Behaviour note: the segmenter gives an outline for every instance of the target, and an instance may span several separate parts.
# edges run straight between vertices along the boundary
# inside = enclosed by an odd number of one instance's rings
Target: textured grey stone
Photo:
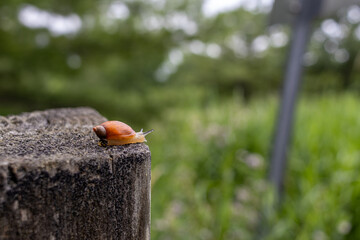
[[[91,108],[76,108],[74,109],[57,109],[27,113],[15,116],[0,117],[0,239],[150,239],[150,189],[151,167],[150,152],[147,145],[140,143],[121,146],[110,146],[105,148],[97,145],[98,140],[92,130],[93,126],[107,120]]]

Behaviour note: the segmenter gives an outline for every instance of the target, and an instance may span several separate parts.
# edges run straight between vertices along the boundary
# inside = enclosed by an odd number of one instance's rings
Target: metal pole
[[[271,156],[270,180],[274,185],[279,200],[280,200],[283,188],[284,176],[286,165],[286,157],[290,139],[294,113],[298,91],[302,75],[302,65],[303,55],[306,49],[310,33],[312,19],[318,14],[322,0],[304,0],[296,2],[296,5],[291,6],[293,11],[299,11],[295,23],[290,50],[290,54],[288,58],[288,63],[285,74],[284,85],[282,93],[282,100],[277,123],[275,141]]]

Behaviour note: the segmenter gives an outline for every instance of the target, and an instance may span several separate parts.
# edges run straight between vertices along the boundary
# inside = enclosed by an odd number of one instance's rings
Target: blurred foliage
[[[353,8],[330,19],[322,19],[315,22],[314,33],[304,58],[305,71],[303,88],[304,98],[299,109],[286,184],[286,195],[283,206],[277,210],[273,209],[272,191],[265,179],[277,101],[273,96],[280,89],[291,30],[285,26],[266,27],[268,14],[259,6],[250,10],[242,7],[210,17],[203,14],[203,0],[164,1],[160,0],[112,1],[45,1],[3,0],[0,5],[0,115],[58,107],[91,106],[108,118],[128,122],[135,130],[153,128],[157,131],[148,138],[153,155],[152,184],[152,235],[154,239],[252,239],[257,234],[260,215],[272,225],[266,231],[266,239],[360,239],[360,210],[356,201],[360,194],[358,180],[359,119],[357,113],[358,98],[356,94],[360,87],[360,63],[359,50],[360,26],[359,9]],[[74,31],[65,32],[66,28]]]
[[[360,208],[358,203],[360,186],[358,178],[360,171],[360,138],[360,116],[356,111],[360,99],[352,94],[337,95],[333,94],[325,94],[321,96],[304,98],[300,104],[292,149],[290,153],[285,185],[285,195],[281,207],[274,209],[274,198],[270,187],[266,181],[267,162],[276,102],[274,98],[255,100],[245,104],[237,98],[221,102],[213,102],[204,108],[194,107],[167,111],[164,123],[155,122],[151,124],[157,129],[157,133],[150,137],[149,145],[152,151],[153,164],[152,175],[152,238],[160,239],[253,239],[257,236],[260,218],[269,224],[263,239],[359,239]]]
[[[6,114],[54,107],[88,105],[94,107],[110,118],[119,118],[133,123],[137,126],[146,124],[149,118],[158,118],[165,109],[202,102],[207,103],[213,96],[226,97],[239,93],[247,100],[253,96],[264,95],[279,90],[282,77],[282,70],[285,63],[287,44],[289,37],[287,28],[274,26],[266,30],[267,14],[259,7],[251,11],[240,8],[210,17],[204,16],[202,10],[203,2],[186,0],[174,2],[159,1],[101,1],[90,4],[85,1],[21,1],[5,0],[0,6],[0,114]],[[359,88],[359,75],[360,63],[358,55],[358,40],[355,35],[359,25],[349,20],[346,14],[331,21],[335,27],[343,29],[342,37],[330,35],[323,31],[324,21],[318,23],[308,56],[305,90],[313,92],[332,90],[336,91],[351,88]],[[71,18],[80,21],[80,28],[72,32],[58,32],[65,27],[57,20]],[[75,25],[69,21],[66,25]],[[47,19],[41,18],[45,14]]]
[[[151,138],[149,145],[152,150],[153,163],[152,176],[152,238],[157,239],[230,239],[249,239],[256,231],[257,216],[261,205],[260,195],[266,190],[266,184],[263,177],[266,163],[262,155],[253,153],[266,153],[273,117],[271,109],[275,104],[265,106],[261,103],[254,103],[249,106],[243,105],[238,97],[232,100],[221,104],[213,102],[204,108],[199,107],[169,110],[166,115],[166,125],[155,122],[154,127],[160,132]],[[263,111],[265,107],[270,111]]]

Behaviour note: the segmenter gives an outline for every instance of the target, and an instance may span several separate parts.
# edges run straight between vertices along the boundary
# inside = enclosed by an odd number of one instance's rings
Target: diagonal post
[[[296,2],[296,5],[291,6],[293,11],[297,11],[297,17],[295,21],[294,29],[287,66],[284,78],[284,87],[283,87],[281,104],[276,127],[275,139],[271,156],[271,164],[269,176],[270,180],[274,185],[278,200],[280,200],[282,194],[284,182],[284,176],[286,165],[286,159],[291,135],[296,102],[303,70],[302,65],[303,57],[310,35],[311,27],[313,18],[316,17],[319,12],[322,0],[304,0]]]

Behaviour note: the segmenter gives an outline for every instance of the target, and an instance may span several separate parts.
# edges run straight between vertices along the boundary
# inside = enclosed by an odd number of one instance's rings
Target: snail
[[[123,145],[133,143],[146,142],[145,136],[150,133],[154,131],[153,129],[144,133],[142,128],[140,132],[135,132],[131,127],[124,123],[119,121],[108,121],[94,127],[93,130],[100,139],[99,146],[116,145]]]

